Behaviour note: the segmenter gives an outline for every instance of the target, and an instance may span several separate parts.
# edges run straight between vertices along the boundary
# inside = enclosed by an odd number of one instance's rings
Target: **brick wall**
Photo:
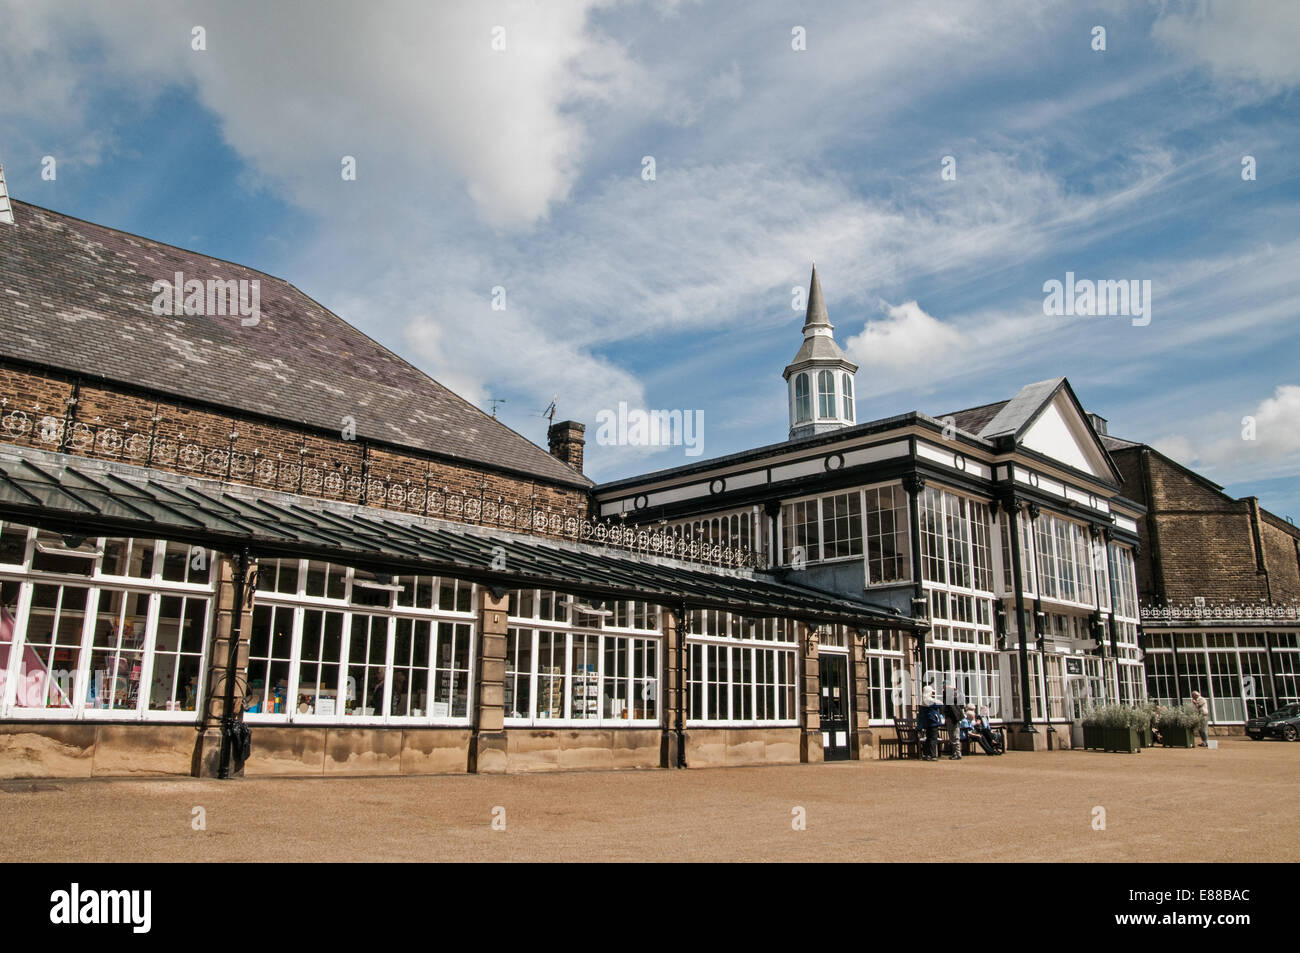
[[[532,532],[538,509],[547,515],[548,534],[555,524],[553,517],[584,517],[588,511],[585,491],[429,456],[321,434],[304,428],[229,414],[99,384],[82,384],[78,391],[70,380],[0,365],[0,441],[168,470],[236,483],[355,502],[471,523],[486,522]],[[52,443],[39,438],[43,426],[62,425],[61,438]]]
[[[1295,546],[1300,530],[1260,509],[1257,518],[1266,575],[1260,568],[1255,526],[1252,520],[1253,499],[1235,500],[1203,483],[1154,452],[1145,456],[1150,495],[1144,480],[1142,447],[1133,447],[1111,453],[1124,479],[1123,494],[1148,507],[1149,517],[1138,521],[1142,550],[1137,562],[1139,594],[1144,602],[1157,599],[1157,576],[1163,576],[1165,600],[1177,604],[1189,603],[1198,595],[1211,602],[1268,600],[1277,604],[1300,596],[1300,563]],[[1154,522],[1157,546],[1152,545],[1150,530]],[[1151,560],[1159,555],[1159,574]]]
[[[1300,539],[1300,529],[1266,511],[1262,511],[1260,527],[1265,559],[1272,596],[1275,602],[1287,602],[1293,599],[1300,599],[1300,552],[1297,548],[1297,543]]]

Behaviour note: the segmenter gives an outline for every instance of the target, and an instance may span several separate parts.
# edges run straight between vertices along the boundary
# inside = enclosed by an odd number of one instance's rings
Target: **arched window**
[[[853,385],[852,376],[846,372],[842,374],[843,415],[846,420],[852,422],[854,420]]]
[[[805,372],[796,376],[795,385],[795,411],[796,423],[807,421],[811,419],[811,401],[808,376]]]
[[[828,370],[821,370],[818,376],[819,406],[819,418],[835,418],[835,401],[834,380],[832,372]]]

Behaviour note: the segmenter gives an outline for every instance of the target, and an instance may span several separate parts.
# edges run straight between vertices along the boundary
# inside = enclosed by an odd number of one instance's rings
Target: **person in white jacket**
[[[1201,695],[1200,691],[1193,691],[1191,694],[1191,700],[1196,707],[1199,713],[1201,718],[1198,730],[1200,741],[1200,746],[1208,747],[1207,727],[1209,715],[1209,708],[1208,699]]]

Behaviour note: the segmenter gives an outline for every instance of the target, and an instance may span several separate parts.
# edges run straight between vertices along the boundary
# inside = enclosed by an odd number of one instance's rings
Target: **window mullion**
[[[387,619],[387,641],[385,655],[385,689],[384,708],[381,719],[384,724],[389,722],[393,708],[394,666],[396,617],[390,615]],[[395,593],[389,594],[395,597]],[[453,669],[455,663],[453,658]]]
[[[152,691],[157,631],[162,595],[157,592],[149,593],[149,601],[146,616],[146,625],[137,704],[137,717],[143,720],[149,709],[148,702]],[[171,681],[173,694],[177,691],[176,678],[176,667],[181,656],[181,637],[183,630],[183,614],[186,607],[186,597],[180,597],[182,618],[178,620],[177,642]],[[124,592],[124,605],[129,596]]]
[[[92,585],[87,590],[81,643],[74,680],[72,704],[69,706],[72,717],[79,718],[84,715],[84,701],[89,681],[93,650],[93,635],[98,613],[100,587]],[[64,598],[68,588],[60,584],[55,621],[55,632],[60,631],[64,607]]]

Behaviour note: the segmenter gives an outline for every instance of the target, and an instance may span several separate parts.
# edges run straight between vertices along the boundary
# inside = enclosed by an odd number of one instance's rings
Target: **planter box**
[[[1094,725],[1083,725],[1084,748],[1120,752],[1136,752],[1140,750],[1140,737],[1136,729],[1107,727]]]
[[[1154,730],[1149,726],[1139,733],[1142,747],[1154,747]]]
[[[1162,729],[1162,745],[1168,747],[1191,748],[1195,746],[1196,728],[1170,727]]]
[[[1104,748],[1108,751],[1135,753],[1140,751],[1140,740],[1136,729],[1129,727],[1124,728],[1104,728],[1106,744]]]

